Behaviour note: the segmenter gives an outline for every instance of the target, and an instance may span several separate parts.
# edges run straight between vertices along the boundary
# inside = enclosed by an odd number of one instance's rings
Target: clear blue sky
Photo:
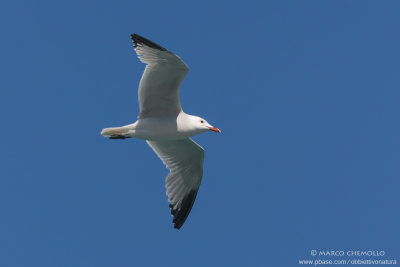
[[[0,157],[0,266],[10,267],[165,266],[297,266],[297,260],[308,257],[311,249],[342,249],[385,250],[388,257],[400,259],[400,194],[400,104],[400,3],[395,1],[297,1],[290,1],[29,1],[11,1],[0,3],[0,118],[1,122]],[[206,150],[204,176],[195,205],[187,221],[180,231],[173,229],[164,183],[167,170],[145,142],[138,140],[107,140],[100,135],[101,128],[134,122],[138,113],[137,88],[144,66],[135,55],[130,38],[130,33],[138,33],[176,53],[188,64],[190,70],[180,90],[184,112],[201,116],[222,130],[222,134],[206,133],[195,138]]]

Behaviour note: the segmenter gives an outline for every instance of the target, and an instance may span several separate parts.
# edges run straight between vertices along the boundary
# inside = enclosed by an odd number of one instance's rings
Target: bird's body
[[[140,113],[136,122],[128,125],[103,129],[101,134],[112,139],[124,139],[132,137],[145,140],[167,167],[171,171],[166,180],[166,187],[172,215],[174,216],[174,227],[178,229],[183,225],[192,207],[200,185],[203,173],[204,150],[189,137],[208,131],[221,132],[218,128],[211,126],[202,118],[184,113],[181,107],[179,97],[179,87],[189,69],[187,65],[177,56],[158,45],[136,34],[132,34],[131,37],[134,43],[135,50],[142,62],[147,64],[139,85],[139,101]]]
[[[179,114],[175,115],[148,117],[141,119],[139,118],[135,123],[120,127],[106,128],[102,130],[101,134],[107,136],[114,136],[115,140],[119,136],[122,138],[128,138],[132,137],[145,140],[160,141],[173,140],[187,138],[203,132],[209,131],[209,129],[198,129],[191,126],[190,121],[198,118],[198,117],[186,114],[182,110]]]

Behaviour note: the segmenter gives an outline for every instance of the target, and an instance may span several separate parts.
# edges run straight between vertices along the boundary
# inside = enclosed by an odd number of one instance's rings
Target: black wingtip
[[[191,190],[184,198],[181,203],[181,204],[177,209],[173,209],[173,205],[170,204],[169,206],[171,209],[171,214],[172,214],[174,218],[173,217],[174,228],[178,229],[179,230],[182,226],[187,218],[192,208],[198,191],[196,190]]]
[[[159,45],[137,34],[131,34],[131,38],[134,44],[135,49],[136,48],[138,44],[143,44],[152,48],[154,48],[162,51],[166,51],[168,50]]]

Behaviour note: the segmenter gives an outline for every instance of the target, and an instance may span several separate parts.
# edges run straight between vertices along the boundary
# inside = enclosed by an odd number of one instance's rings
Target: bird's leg
[[[125,135],[110,135],[109,138],[112,139],[124,139],[131,138],[131,136]]]

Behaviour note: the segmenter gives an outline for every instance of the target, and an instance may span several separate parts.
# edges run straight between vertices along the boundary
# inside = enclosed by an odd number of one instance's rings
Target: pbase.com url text
[[[397,260],[377,259],[378,260],[372,259],[358,259],[336,260],[318,259],[314,259],[312,260],[300,260],[297,262],[301,265],[312,265],[316,266],[321,265],[358,265],[362,264],[371,265],[395,265],[397,264]]]

